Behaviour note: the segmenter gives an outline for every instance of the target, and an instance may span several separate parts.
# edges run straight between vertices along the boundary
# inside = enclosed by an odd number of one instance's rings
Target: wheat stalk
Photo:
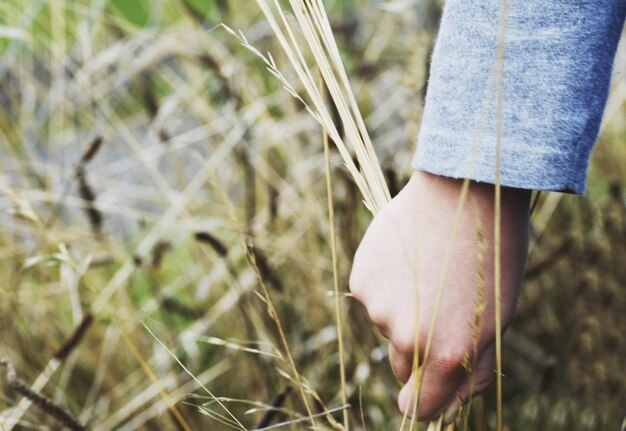
[[[299,100],[323,128],[325,133],[335,144],[347,168],[363,196],[365,205],[375,216],[390,201],[391,197],[362,116],[352,90],[327,16],[321,0],[288,0],[298,25],[299,34],[303,37],[321,75],[324,85],[316,86],[315,75],[306,60],[293,28],[278,0],[256,0],[296,74],[306,95],[300,95],[279,70],[271,54],[265,55],[249,44],[244,35],[224,26],[229,32],[239,39],[243,46],[247,48],[264,61],[269,72],[279,80],[287,91]],[[324,86],[328,89],[329,94],[344,127],[346,135],[345,139],[338,131],[323,94]],[[441,419],[428,425],[429,430],[436,431],[442,428]],[[355,154],[359,167],[355,163],[351,155]]]
[[[227,28],[233,34],[238,37],[244,46],[252,51],[265,62],[270,72],[279,79],[285,88],[302,102],[324,129],[339,151],[346,166],[363,196],[366,207],[375,215],[390,199],[390,195],[370,138],[350,85],[326,14],[320,1],[289,0],[295,16],[299,32],[304,38],[327,87],[333,103],[337,109],[346,133],[346,138],[342,137],[333,121],[331,113],[317,84],[313,68],[309,66],[285,13],[277,0],[273,0],[273,8],[266,0],[256,0],[260,7],[301,83],[306,95],[300,96],[278,69],[271,55],[265,56],[249,44],[242,33],[237,33]],[[359,166],[351,159],[354,152]]]

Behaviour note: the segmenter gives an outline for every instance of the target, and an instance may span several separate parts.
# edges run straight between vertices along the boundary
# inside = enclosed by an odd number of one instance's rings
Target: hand
[[[418,420],[431,420],[486,388],[495,374],[494,223],[494,185],[471,182],[454,239],[453,228],[463,181],[418,171],[414,173],[407,185],[381,212],[370,225],[355,255],[350,281],[350,288],[356,299],[364,305],[372,321],[390,341],[389,359],[394,374],[404,385],[398,396],[399,409],[411,416],[414,398],[415,374],[412,367],[416,344],[419,354],[420,369],[424,372],[417,413]],[[519,287],[527,255],[530,191],[502,187],[501,217],[501,312],[503,329],[507,327],[515,310]],[[429,354],[425,367],[423,361],[429,331],[445,271],[444,288]],[[464,364],[466,358],[470,359],[472,374],[468,373]],[[450,249],[452,258],[446,272],[446,257]],[[416,338],[416,324],[420,325]]]

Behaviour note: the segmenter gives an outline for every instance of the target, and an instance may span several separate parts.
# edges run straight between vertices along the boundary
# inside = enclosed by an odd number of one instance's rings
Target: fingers
[[[416,410],[415,397],[416,387],[415,382],[416,374],[413,372],[398,396],[398,404],[401,411],[411,417],[416,413],[419,420],[432,420],[443,414],[445,423],[450,423],[455,419],[460,409],[461,404],[484,391],[489,385],[494,377],[495,359],[495,346],[492,345],[485,349],[474,366],[474,372],[469,377],[459,361],[444,361],[433,358],[428,362],[421,386],[419,403]],[[404,368],[399,368],[401,372],[406,372]]]
[[[393,343],[389,343],[389,360],[393,374],[403,384],[408,381],[412,372],[413,360],[413,354],[409,354],[400,350]]]
[[[444,425],[448,425],[454,422],[457,417],[461,412],[462,402],[460,398],[455,398],[448,407],[443,415],[443,421]]]
[[[461,385],[457,393],[456,399],[450,404],[443,417],[443,421],[446,426],[456,421],[458,416],[462,413],[464,404],[471,402],[472,398],[483,392],[491,383],[494,377],[495,359],[495,345],[491,345],[485,351],[473,367],[474,371],[471,375],[466,377],[465,381]]]
[[[412,373],[408,381],[401,390],[398,399],[398,405],[401,411],[411,417],[416,413],[418,420],[433,420],[443,413],[456,400],[456,392],[463,380],[463,371],[459,364],[446,363],[448,361],[438,361],[433,359],[429,359],[425,369],[420,368],[419,373],[424,372],[419,390],[419,403],[416,404],[415,392],[417,388],[416,383],[417,373]]]
[[[476,363],[473,374],[467,377],[459,389],[459,396],[465,403],[473,397],[481,393],[488,387],[495,376],[495,358],[495,345],[491,344],[482,354]]]
[[[457,393],[457,397],[450,405],[444,414],[443,421],[446,425],[454,422],[462,411],[462,405],[470,402],[473,397],[478,395],[488,388],[494,377],[495,359],[495,345],[488,347],[474,366],[474,371],[472,375],[466,377],[465,381],[461,385]]]

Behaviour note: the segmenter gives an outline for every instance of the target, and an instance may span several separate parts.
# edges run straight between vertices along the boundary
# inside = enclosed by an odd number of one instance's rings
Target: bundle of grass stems
[[[342,316],[340,304],[335,250],[332,196],[332,184],[328,151],[328,139],[332,140],[363,197],[364,204],[374,216],[388,203],[391,198],[385,179],[352,89],[327,15],[322,0],[289,0],[290,11],[277,0],[256,0],[294,71],[304,94],[299,93],[280,70],[271,54],[265,55],[249,43],[244,34],[226,27],[243,45],[264,61],[269,72],[281,82],[284,88],[302,103],[323,129],[326,157],[326,169],[333,254],[336,308],[343,402],[347,405],[345,374],[342,351]],[[413,363],[413,371],[417,375],[411,419],[404,415],[400,428],[419,429],[417,411],[420,392],[426,366],[443,287],[442,283],[423,358],[416,353]],[[428,431],[453,430],[454,424],[444,424],[444,417],[425,425]],[[467,180],[458,208],[464,204],[468,184]],[[344,410],[344,430],[349,428],[348,413]],[[335,113],[337,112],[344,134],[340,130]],[[306,406],[306,395],[302,392],[302,396]]]

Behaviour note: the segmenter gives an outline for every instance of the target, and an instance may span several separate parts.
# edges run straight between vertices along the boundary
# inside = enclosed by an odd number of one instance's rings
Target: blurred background
[[[342,406],[322,134],[319,125],[265,68],[264,64],[219,24],[241,31],[260,52],[270,51],[288,80],[300,89],[255,1],[241,0],[4,0],[0,5],[0,429],[211,429],[263,429],[289,422],[277,429],[308,429],[307,414],[298,392],[305,386],[320,429],[333,429],[346,407],[354,430],[399,430],[401,419],[395,404],[399,387],[386,364],[386,341],[372,329],[362,308],[346,294],[351,258],[371,218],[337,152],[330,151],[337,232],[349,407]],[[620,430],[626,405],[626,294],[626,47],[619,49],[611,96],[589,174],[589,191],[585,197],[542,194],[533,216],[531,253],[517,316],[504,341],[504,421],[508,430]],[[408,180],[428,75],[428,65],[442,5],[428,0],[377,2],[325,1],[346,68],[393,194]],[[456,429],[495,430],[494,389],[474,401],[469,419]],[[301,377],[294,377],[281,331]]]

